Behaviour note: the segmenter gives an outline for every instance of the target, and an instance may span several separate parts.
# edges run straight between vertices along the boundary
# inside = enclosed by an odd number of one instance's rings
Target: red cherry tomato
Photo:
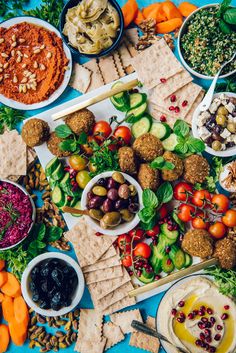
[[[159,225],[155,225],[151,230],[147,230],[146,233],[147,236],[153,237],[159,234],[160,233],[160,229]]]
[[[134,229],[130,231],[129,232],[130,237],[134,239],[135,241],[139,241],[143,239],[145,232],[144,230],[137,228],[139,229]]]
[[[121,250],[126,252],[126,253],[131,250],[131,240],[132,240],[130,235],[126,234],[123,234],[118,236],[118,241],[117,239],[118,246]]]
[[[114,137],[118,139],[122,139],[125,143],[126,144],[130,144],[132,136],[131,132],[129,128],[125,126],[120,126],[116,128],[114,132]]]
[[[192,203],[197,206],[202,208],[203,207],[209,207],[211,200],[211,194],[206,190],[198,190],[194,192],[192,200]]]
[[[193,187],[189,184],[185,182],[179,182],[179,183],[175,185],[174,190],[174,196],[176,200],[183,201],[189,200],[191,199],[191,195],[193,192]]]
[[[236,227],[236,210],[232,209],[228,209],[230,210],[227,210],[225,214],[222,218],[222,222],[228,227]]]
[[[132,260],[131,255],[125,255],[122,259],[122,263],[124,267],[128,267],[132,266]]]
[[[136,256],[139,256],[145,258],[149,258],[151,254],[151,249],[149,245],[145,243],[141,242],[143,243],[138,243],[135,248],[133,253],[135,257]]]
[[[195,210],[195,208],[193,206],[185,204],[181,204],[178,209],[178,218],[184,222],[187,222],[192,220],[194,216]]]
[[[210,226],[208,230],[209,232],[214,238],[219,239],[223,238],[226,233],[227,229],[225,225],[223,223],[219,222],[215,222],[214,224]]]
[[[167,207],[166,204],[163,204],[158,211],[159,218],[162,219],[166,217],[168,213]]]
[[[199,213],[195,216],[197,217],[192,220],[192,224],[193,228],[198,229],[208,229],[209,227],[209,222],[206,222],[204,219],[204,213],[202,212]]]
[[[218,213],[224,213],[228,210],[230,203],[228,197],[227,197],[223,194],[215,194],[212,198],[212,200],[213,210]]]
[[[93,134],[96,139],[97,140],[101,142],[102,142],[107,138],[109,137],[112,132],[112,131],[111,127],[109,123],[105,121],[98,121],[94,126],[93,130]]]

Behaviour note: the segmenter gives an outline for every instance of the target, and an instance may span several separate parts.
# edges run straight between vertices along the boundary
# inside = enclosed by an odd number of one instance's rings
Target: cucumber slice
[[[47,163],[45,170],[46,175],[49,176],[56,170],[60,163],[59,159],[57,158],[59,157],[55,157]]]
[[[52,202],[56,204],[56,206],[60,207],[64,204],[65,200],[65,196],[63,192],[62,191],[59,186],[55,186],[55,187],[52,192]]]
[[[143,94],[139,93],[132,93],[134,94],[130,94],[130,107],[131,109],[135,108],[139,106],[143,103],[146,102],[147,98],[147,96],[144,92]]]
[[[175,148],[178,143],[177,138],[177,134],[176,136],[173,132],[168,138],[162,141],[163,147],[165,150],[170,151],[174,151]]]
[[[172,246],[169,254],[170,258],[172,261],[174,265],[177,269],[180,269],[184,267],[185,265],[185,254],[181,249],[176,246]]]
[[[111,88],[114,89],[118,87],[119,87],[123,86],[123,82],[119,81],[118,81],[114,83]],[[124,92],[121,92],[113,96],[116,100],[117,100],[123,97],[123,96],[126,91],[122,91]]]
[[[73,207],[77,209],[81,210],[81,201],[80,200],[78,201],[77,202]],[[71,214],[72,216],[77,217],[81,217],[81,215],[77,214]]]
[[[60,186],[63,190],[63,188],[69,186],[67,185],[71,185],[70,182],[70,174],[67,172],[64,176],[62,180],[60,182]]]
[[[151,129],[150,128],[150,133],[158,138],[158,139],[163,140],[169,137],[171,133],[171,129],[169,125],[165,123],[153,123]]]
[[[137,278],[142,282],[145,283],[149,283],[153,281],[154,279],[154,274],[153,272],[149,273],[146,273],[148,272],[144,269],[143,268],[141,276]]]
[[[173,271],[175,267],[172,261],[168,255],[165,255],[162,260],[162,265],[161,263],[162,269],[165,273],[169,273]]]
[[[137,138],[142,135],[146,133],[150,130],[151,125],[150,120],[148,117],[144,117],[142,118],[132,125],[131,131],[134,137]]]
[[[176,241],[179,235],[179,232],[177,230],[173,230],[173,231],[168,230],[168,225],[169,224],[165,223],[161,225],[161,231],[166,237],[174,242]]]
[[[154,274],[159,274],[157,273],[161,272],[162,266],[161,268],[162,259],[160,259],[157,257],[155,257],[154,255],[150,257],[149,261],[152,267],[154,272],[156,273]]]
[[[54,188],[58,183],[58,182],[50,178],[49,181],[50,188],[53,190]]]
[[[176,239],[172,239],[168,238],[165,234],[160,234],[158,238],[159,238],[159,242],[158,245],[164,249],[168,246],[170,246],[176,242]]]
[[[135,122],[136,121],[141,117],[142,117],[147,108],[147,104],[146,102],[142,104],[139,107],[128,110],[126,114],[126,118],[131,118],[131,117],[135,118]]]
[[[187,253],[185,253],[185,267],[187,267],[191,266],[193,261],[191,256]]]
[[[55,181],[57,181],[61,179],[64,175],[64,170],[62,165],[61,162],[52,174],[51,173],[51,178]]]
[[[112,103],[115,107],[116,109],[120,111],[125,112],[130,108],[129,106],[128,99],[126,100],[121,98],[120,100],[117,100],[113,97],[110,98],[110,99]]]

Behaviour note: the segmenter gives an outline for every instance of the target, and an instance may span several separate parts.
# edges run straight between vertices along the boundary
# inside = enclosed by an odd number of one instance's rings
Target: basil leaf
[[[178,119],[175,123],[173,128],[173,132],[178,136],[182,137],[186,137],[189,133],[190,129],[188,125],[185,121]]]
[[[231,34],[233,32],[229,25],[230,24],[227,24],[224,20],[220,20],[219,25],[221,32],[225,34]]]
[[[182,232],[185,232],[185,225],[183,221],[181,221],[175,211],[172,212],[172,217],[176,223],[177,223],[179,227]]]
[[[146,189],[143,191],[142,198],[144,207],[156,208],[158,205],[158,199],[154,192],[150,189]]]
[[[217,17],[221,17],[221,16],[228,8],[232,0],[223,0],[221,4],[220,5],[219,9],[217,13]]]
[[[72,139],[70,139],[60,142],[59,147],[61,151],[68,151],[75,152],[77,147],[76,141]]]
[[[172,162],[166,161],[164,165],[161,169],[164,170],[172,170],[176,167],[175,166]]]
[[[154,209],[150,207],[147,207],[143,208],[140,212],[139,210],[139,214],[138,214],[141,221],[145,223],[149,223],[155,215],[156,213],[155,209]]]
[[[178,137],[177,139],[178,143],[175,147],[175,151],[178,153],[182,154],[186,154],[188,151],[188,147],[186,143],[186,139],[185,139],[182,137]]]
[[[192,137],[188,137],[190,138],[187,141],[187,145],[190,152],[195,153],[195,152],[198,153],[203,152],[205,149],[205,145],[203,141],[197,138]]]
[[[227,10],[226,11],[223,16],[224,21],[227,23],[231,25],[236,25],[236,8],[231,8]]]
[[[62,125],[60,125],[55,128],[55,132],[57,137],[62,138],[66,138],[70,136],[72,134],[73,134],[72,130],[70,129],[68,125],[64,124]]]
[[[161,156],[160,156],[156,158],[150,163],[150,167],[153,169],[159,169],[164,165],[165,161],[163,157]]]
[[[159,203],[160,204],[169,202],[173,197],[173,189],[170,183],[171,182],[164,182],[158,189],[156,195],[157,193],[157,196]]]
[[[38,231],[37,232],[37,239],[39,240],[43,240],[46,234],[46,227],[44,223],[42,223],[39,227]]]
[[[144,230],[149,230],[153,228],[157,223],[158,220],[156,215],[147,223],[141,222],[139,223],[139,227]]]
[[[78,140],[77,138],[77,143],[80,144],[85,144],[87,141],[87,134],[84,132],[82,132],[79,136]]]
[[[47,228],[47,241],[49,242],[53,242],[61,238],[62,234],[63,234],[63,230],[59,227],[55,226],[52,226]]]

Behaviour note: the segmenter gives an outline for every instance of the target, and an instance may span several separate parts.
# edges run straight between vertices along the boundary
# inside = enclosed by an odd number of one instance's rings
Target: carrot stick
[[[182,2],[179,6],[178,8],[180,12],[183,15],[181,16],[187,17],[194,11],[198,8],[198,7],[193,4],[192,4],[188,2]]]
[[[2,303],[2,310],[4,319],[9,323],[15,319],[14,311],[13,300],[12,298],[6,295],[5,295],[4,299]]]
[[[2,303],[5,297],[3,293],[0,292],[0,303]]]
[[[8,278],[7,273],[8,272],[3,271],[1,272],[0,273],[0,288],[5,284]]]
[[[1,291],[5,294],[9,296],[14,298],[20,295],[21,295],[21,290],[20,285],[17,279],[16,278],[12,273],[6,272],[7,276],[7,280],[6,281],[1,287]],[[0,272],[0,277],[3,273],[5,272]]]
[[[179,18],[175,18],[164,22],[162,22],[156,25],[156,29],[157,33],[163,34],[171,32],[180,27],[181,27],[183,21]]]
[[[135,16],[134,22],[137,26],[138,25],[145,20],[145,19],[141,11],[139,9],[136,18]]]
[[[9,344],[10,338],[9,333],[8,326],[4,324],[1,324],[0,327],[0,353],[2,353],[6,352]]]
[[[9,330],[11,338],[14,344],[18,346],[22,346],[24,343],[26,339],[27,335],[27,329],[24,325],[20,324],[15,319],[9,323]]]
[[[162,8],[168,20],[175,19],[173,18],[178,18],[182,19],[182,16],[180,12],[176,6],[175,6],[173,2],[169,1],[166,1],[162,3]]]
[[[2,271],[5,267],[5,261],[4,260],[0,260],[0,271]]]
[[[122,7],[122,11],[124,19],[124,24],[125,28],[129,26],[129,25],[135,18],[137,14],[138,10],[138,6],[136,0],[128,0],[124,6]]]
[[[26,327],[28,326],[29,318],[29,314],[27,306],[22,296],[20,296],[16,298],[15,297],[13,305],[14,307],[14,315],[17,322],[24,325]]]

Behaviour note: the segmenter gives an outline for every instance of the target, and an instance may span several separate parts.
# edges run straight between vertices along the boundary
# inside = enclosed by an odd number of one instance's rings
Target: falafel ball
[[[138,181],[143,189],[145,189],[149,188],[154,191],[156,191],[160,183],[160,175],[159,170],[151,168],[149,164],[141,164],[139,169],[137,179],[138,177]]]
[[[163,155],[164,160],[173,163],[175,166],[175,168],[171,170],[162,170],[162,179],[168,181],[174,181],[180,178],[180,177],[183,173],[183,163],[181,159],[175,154],[169,151],[166,151]]]
[[[213,240],[210,235],[206,230],[202,229],[191,229],[184,235],[183,240],[181,245],[184,251],[188,253],[193,256],[196,256],[201,258],[205,258],[210,257],[213,253]]]
[[[45,121],[37,118],[33,118],[29,120],[27,120],[23,127],[21,135],[23,140],[26,144],[27,146],[32,147],[38,146],[42,144],[49,139],[50,129],[48,123]]]
[[[86,108],[75,112],[71,114],[66,117],[65,122],[76,135],[78,135],[84,132],[87,134],[92,131],[93,126],[95,123],[95,117],[93,113],[87,109]]]
[[[145,133],[137,138],[134,142],[133,144],[133,148],[136,154],[141,160],[145,162],[149,162],[153,161],[156,157],[161,156],[163,153],[163,147],[161,142],[158,138],[153,135],[149,133]]]
[[[47,146],[51,153],[54,155],[58,157],[66,157],[71,155],[72,153],[73,152],[66,151],[62,151],[59,146],[59,145],[63,140],[63,139],[58,137],[55,132],[52,132],[50,135],[49,139],[47,142]]]
[[[229,238],[225,238],[217,241],[215,245],[215,250],[213,256],[217,258],[219,261],[221,267],[225,269],[231,269],[235,267],[236,265],[236,245],[234,241]]]
[[[209,174],[210,170],[210,166],[205,158],[199,155],[195,154],[193,154],[185,159],[184,162],[184,174],[183,176],[185,181],[190,183],[193,184],[198,183],[202,183],[206,178]]]
[[[130,147],[122,147],[118,149],[119,165],[122,172],[127,173],[132,175],[137,173],[137,164],[135,155],[134,150]]]

